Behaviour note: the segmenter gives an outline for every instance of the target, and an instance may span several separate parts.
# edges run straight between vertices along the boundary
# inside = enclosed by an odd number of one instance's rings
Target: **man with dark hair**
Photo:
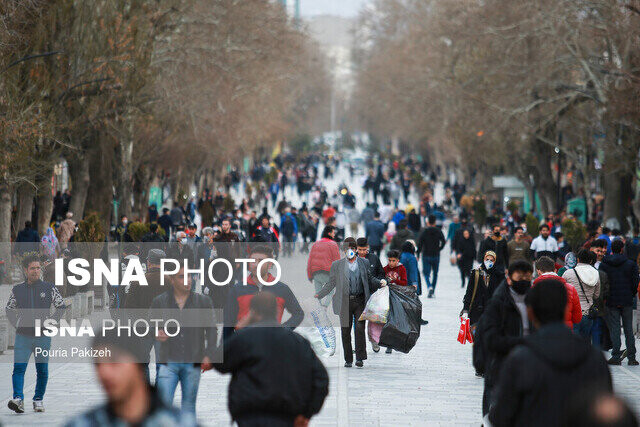
[[[594,253],[596,257],[594,264],[594,268],[599,269],[602,261],[606,255],[607,251],[607,241],[603,239],[597,239],[592,242],[590,247],[590,251]]]
[[[491,408],[489,419],[493,426],[521,426],[525,425],[546,426],[559,426],[568,407],[568,398],[578,390],[587,389],[612,392],[612,381],[608,368],[602,354],[581,338],[571,333],[562,323],[567,300],[565,286],[556,279],[546,279],[537,283],[526,296],[527,312],[536,329],[535,333],[527,337],[511,352],[502,365],[495,403]]]
[[[382,286],[386,286],[386,279],[379,280],[371,275],[368,262],[357,256],[357,245],[355,239],[351,238],[344,239],[344,249],[346,257],[336,261],[331,265],[330,280],[314,297],[320,299],[329,294],[332,290],[336,290],[332,300],[334,313],[340,317],[342,341],[345,360],[345,367],[351,367],[353,362],[353,356],[351,340],[351,334],[354,318],[356,322],[355,335],[356,367],[363,368],[363,362],[367,357],[365,339],[365,321],[358,320],[364,309],[370,295]]]
[[[370,248],[366,237],[359,237],[356,241],[358,255],[362,258],[367,260],[370,266],[370,274],[374,277],[378,279],[383,279],[385,276],[384,270],[378,256],[370,251]]]
[[[606,227],[602,227],[602,234],[596,238],[600,240],[604,240],[607,244],[606,251],[605,255],[610,255],[612,252],[612,241],[611,236],[612,232],[610,228]]]
[[[179,325],[190,325],[180,327],[179,334],[173,334],[168,330],[161,329],[156,337],[160,345],[156,384],[159,392],[166,405],[172,405],[178,382],[181,386],[182,402],[181,411],[192,413],[195,417],[197,396],[201,373],[211,369],[212,363],[216,358],[217,332],[211,299],[202,294],[191,292],[192,282],[191,277],[184,274],[185,266],[181,264],[179,270],[168,278],[169,286],[168,290],[154,299],[150,308],[153,318],[166,320],[175,319]],[[201,326],[193,326],[192,322],[196,313]]]
[[[515,346],[522,343],[522,337],[528,335],[530,330],[524,299],[527,292],[531,286],[533,267],[529,262],[522,260],[516,260],[510,264],[504,281],[495,291],[483,313],[477,332],[481,335],[485,350],[485,364],[488,368],[485,372],[485,377],[483,401],[483,414],[487,414],[490,406],[494,401],[493,390],[498,380],[498,376],[504,359]]]
[[[390,243],[390,249],[401,250],[402,246],[407,240],[414,239],[413,233],[407,228],[409,222],[405,219],[401,219],[398,224],[397,228],[398,228],[396,233],[393,237]]]
[[[107,402],[67,422],[66,427],[104,426],[113,427],[123,425],[148,426],[160,425],[167,426],[196,426],[197,422],[193,414],[182,412],[165,403],[160,397],[156,389],[150,386],[140,363],[142,355],[135,350],[139,344],[137,339],[124,336],[118,336],[115,330],[106,331],[96,331],[96,337],[91,345],[93,350],[102,350],[104,355],[96,359],[94,364],[97,378],[103,388]]]
[[[506,240],[501,233],[501,228],[499,224],[494,224],[492,227],[492,234],[482,241],[477,255],[479,264],[483,262],[484,256],[487,251],[493,251],[496,255],[495,268],[498,270],[504,270],[509,263],[509,254]]]
[[[418,259],[422,254],[423,275],[424,273],[427,288],[429,289],[428,298],[433,298],[437,283],[440,259],[440,253],[446,244],[446,240],[440,228],[436,227],[436,219],[435,215],[429,215],[428,220],[428,225],[420,234],[417,244],[417,255]],[[431,278],[431,272],[433,272],[433,278]]]
[[[41,281],[41,261],[38,255],[31,254],[24,257],[22,265],[26,281],[13,287],[6,305],[6,314],[9,321],[16,329],[14,348],[14,363],[12,379],[13,389],[13,397],[8,403],[8,407],[16,413],[24,413],[24,377],[31,354],[34,354],[37,378],[33,400],[33,408],[35,412],[44,412],[43,399],[48,380],[48,357],[34,352],[37,347],[49,351],[51,344],[51,337],[43,336],[35,336],[35,320],[43,321],[48,318],[59,320],[65,308],[63,299],[57,288],[51,283]],[[55,314],[49,315],[52,304],[55,309]]]
[[[173,224],[171,217],[168,212],[170,212],[168,208],[163,208],[162,211],[163,214],[158,218],[158,225],[164,229],[165,233],[165,237],[167,241],[168,241],[171,235],[171,228]]]
[[[564,285],[567,292],[567,304],[565,312],[565,323],[569,329],[573,329],[574,325],[579,323],[582,319],[582,311],[578,294],[575,288],[569,284],[567,282],[564,278],[558,276],[555,272],[555,263],[551,258],[544,256],[535,261],[535,266],[538,277],[534,280],[533,284],[534,286],[539,282],[543,280],[552,279],[560,281]]]
[[[229,385],[228,405],[232,418],[241,427],[246,426],[269,425],[277,426],[306,425],[311,417],[319,412],[328,393],[329,378],[326,370],[307,340],[287,328],[279,328],[277,297],[267,290],[252,298],[248,315],[243,319],[236,334],[225,342],[222,362],[213,366],[221,373],[232,373],[232,379]]]
[[[558,244],[554,237],[550,236],[550,229],[548,224],[542,224],[539,229],[539,236],[532,241],[530,248],[531,255],[533,259],[537,259],[542,256],[546,256],[554,260],[557,258],[558,252]]]
[[[522,226],[517,226],[514,231],[514,236],[512,240],[507,244],[508,254],[509,259],[514,260],[518,259],[529,260],[529,254],[530,246],[528,242],[523,238],[524,234],[524,230]]]
[[[269,246],[257,245],[250,248],[249,258],[255,261],[248,263],[248,276],[246,280],[246,286],[241,280],[232,286],[229,292],[224,312],[225,340],[229,337],[242,319],[248,315],[252,298],[267,290],[275,296],[278,302],[278,312],[277,321],[281,323],[285,309],[292,316],[280,326],[293,329],[301,323],[304,317],[304,313],[296,297],[287,284],[279,281],[272,285],[265,286],[263,282],[271,283],[275,281],[275,277],[269,273],[272,266],[271,262],[262,262],[266,259],[273,258],[273,252]],[[260,269],[257,267],[262,261]]]
[[[34,252],[38,251],[38,245],[40,242],[40,238],[37,231],[32,226],[31,221],[26,221],[24,229],[20,230],[17,235],[15,242],[17,244],[14,252],[19,255],[29,252]]]
[[[621,240],[613,240],[611,247],[613,254],[605,257],[600,267],[609,277],[609,296],[606,302],[607,308],[606,322],[609,330],[613,347],[609,364],[620,366],[622,359],[620,332],[620,320],[622,317],[622,325],[625,337],[628,362],[630,366],[639,365],[634,355],[636,355],[635,339],[633,331],[633,306],[639,279],[638,265],[623,254],[624,244]]]

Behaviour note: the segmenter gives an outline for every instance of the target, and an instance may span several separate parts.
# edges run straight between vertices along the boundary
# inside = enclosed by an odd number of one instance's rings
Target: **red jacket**
[[[565,324],[571,329],[573,329],[573,325],[580,322],[582,319],[582,312],[578,294],[574,286],[567,283],[565,279],[554,273],[545,273],[534,280],[533,285],[535,285],[542,280],[551,279],[559,281],[563,284],[567,292],[567,305],[565,311]]]
[[[307,273],[309,280],[312,280],[315,272],[320,271],[329,272],[331,268],[332,263],[340,258],[339,248],[336,242],[328,238],[322,238],[321,240],[313,244],[308,258]]]
[[[401,286],[407,286],[407,276],[405,267],[401,264],[400,264],[394,268],[392,268],[388,265],[384,267],[385,274],[387,278],[390,283],[394,283]]]

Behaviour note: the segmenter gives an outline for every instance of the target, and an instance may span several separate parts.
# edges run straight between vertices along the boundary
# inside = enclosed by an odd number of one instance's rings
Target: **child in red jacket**
[[[402,286],[407,286],[407,275],[405,267],[401,264],[399,259],[400,255],[399,251],[395,250],[389,250],[387,254],[388,264],[384,268],[385,275],[388,282],[391,283]]]
[[[407,275],[405,267],[400,263],[400,255],[399,251],[395,250],[389,250],[387,254],[388,264],[383,268],[385,273],[387,282],[402,286],[407,286],[408,282],[407,279]],[[392,354],[392,349],[387,347],[386,352],[388,354]]]

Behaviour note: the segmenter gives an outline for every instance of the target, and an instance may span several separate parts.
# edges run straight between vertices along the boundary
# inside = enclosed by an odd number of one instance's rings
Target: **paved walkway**
[[[463,291],[459,285],[458,269],[449,265],[446,248],[440,265],[441,271],[435,300],[423,298],[423,317],[429,320],[429,325],[422,328],[421,336],[415,348],[408,354],[373,353],[369,348],[365,369],[344,368],[340,345],[338,354],[323,360],[330,374],[330,393],[320,414],[312,420],[312,426],[391,426],[479,425],[481,420],[482,380],[475,377],[471,362],[471,346],[461,346],[456,340],[459,324],[458,314],[460,310]],[[97,385],[92,365],[74,363],[50,365],[50,378],[45,400],[46,414],[34,414],[29,405],[24,415],[13,414],[5,406],[11,395],[12,353],[0,355],[0,425],[61,425],[66,419],[99,403],[102,399],[102,394]],[[214,426],[229,425],[230,420],[226,407],[226,396],[229,377],[210,371],[202,376],[197,405],[198,416],[203,425]],[[616,391],[627,399],[640,415],[640,369],[623,366],[612,369]],[[299,277],[306,282],[305,263],[285,260],[282,267],[294,273],[288,276]],[[35,384],[34,363],[27,369],[25,394],[30,400]],[[340,181],[349,182],[343,174],[327,185],[330,191]],[[363,198],[358,197],[360,206]]]

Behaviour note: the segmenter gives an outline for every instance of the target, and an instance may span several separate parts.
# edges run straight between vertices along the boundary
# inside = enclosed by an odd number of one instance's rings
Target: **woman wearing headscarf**
[[[484,256],[483,262],[480,267],[472,270],[467,286],[466,292],[463,301],[463,308],[460,315],[468,314],[471,326],[473,326],[477,323],[484,311],[486,305],[495,290],[504,278],[504,271],[495,267],[496,254],[492,251],[487,251]]]
[[[470,276],[474,261],[476,257],[476,250],[475,243],[471,235],[470,230],[464,229],[461,236],[456,243],[457,263],[460,272],[461,280],[461,287],[464,287]]]
[[[54,259],[58,256],[60,252],[60,248],[59,243],[52,228],[48,227],[44,235],[41,240],[41,250],[42,254],[50,260]]]

